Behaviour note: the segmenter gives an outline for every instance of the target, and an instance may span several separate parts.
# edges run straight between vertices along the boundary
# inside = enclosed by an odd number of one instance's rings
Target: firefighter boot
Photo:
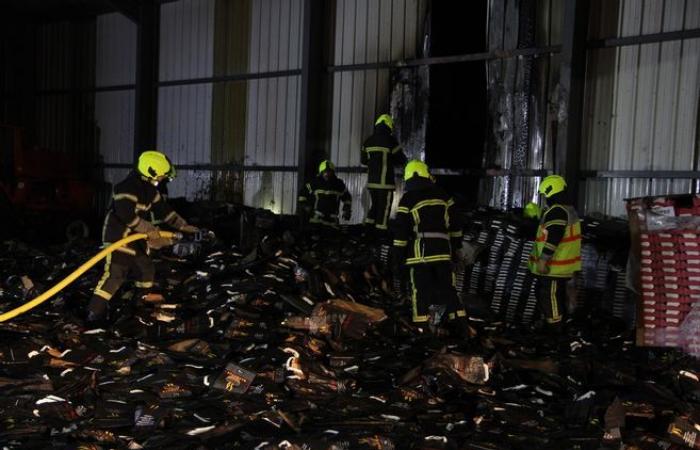
[[[88,309],[87,321],[93,323],[104,322],[108,319],[109,305],[108,301],[98,296],[93,296],[90,301]]]

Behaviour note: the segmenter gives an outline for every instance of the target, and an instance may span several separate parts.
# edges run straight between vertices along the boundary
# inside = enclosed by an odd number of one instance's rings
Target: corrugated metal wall
[[[98,88],[108,88],[135,84],[136,64],[136,25],[126,17],[118,13],[99,15],[96,20],[95,75],[94,85]],[[95,119],[98,132],[98,150],[103,163],[131,164],[133,159],[135,92],[134,88],[124,88],[117,90],[104,90],[95,93]],[[128,170],[108,168],[104,170],[105,181],[113,184],[120,181]]]
[[[556,136],[557,107],[560,55],[556,53],[494,60],[486,62],[489,101],[490,127],[483,167],[497,167],[516,170],[529,169],[539,170],[552,168],[553,148]],[[534,13],[534,17],[528,17],[522,10],[526,2],[510,0],[490,0],[489,5],[488,39],[489,51],[512,49],[534,45],[540,47],[560,45],[563,8],[563,0],[538,0],[530,3]],[[504,209],[521,206],[537,199],[538,177],[501,176],[481,179],[479,201],[495,208]],[[533,43],[528,43],[523,37],[533,34]]]
[[[595,75],[587,87],[587,120],[582,161],[583,168],[594,170],[694,170],[698,168],[697,151],[697,120],[700,85],[700,38],[629,46],[614,49],[593,50],[589,58],[589,65]],[[617,4],[617,35],[621,37],[698,28],[700,24],[700,2],[693,0],[620,0]],[[609,180],[587,180],[585,212],[599,212],[610,215],[625,215],[623,198],[668,193],[686,193],[692,190],[692,180],[607,179]]]
[[[426,0],[334,0],[335,32],[332,65],[342,65],[389,62],[417,58],[421,40],[421,32],[427,4]],[[368,70],[340,71],[333,73],[331,132],[329,146],[331,160],[339,167],[360,167],[360,153],[362,142],[372,133],[374,121],[379,114],[390,112],[390,69],[372,69]],[[369,205],[365,173],[340,173],[353,197],[353,222],[361,222]]]
[[[92,93],[85,91],[93,85],[94,73],[94,23],[89,21],[75,23],[63,22],[40,25],[37,29],[35,59],[37,90],[35,117],[36,130],[34,143],[41,147],[71,153],[88,161],[92,160],[94,145],[94,126],[93,122],[94,100]]]
[[[247,111],[244,165],[252,165],[289,167],[289,171],[245,171],[244,192],[244,202],[252,206],[263,207],[277,212],[292,213],[296,207],[297,176],[296,169],[299,152],[299,133],[301,96],[301,77],[297,75],[252,80],[247,83]],[[250,38],[248,69],[250,73],[287,71],[301,69],[303,0],[254,0],[251,5]]]
[[[214,43],[214,22],[215,0],[182,0],[161,5],[159,72],[159,81],[188,80],[211,77],[213,73]],[[211,164],[212,94],[214,85],[210,82],[192,84],[160,87],[158,94],[158,119],[157,142],[158,148],[168,154],[175,165]],[[212,172],[205,170],[179,170],[177,178],[169,186],[169,192],[172,197],[208,198]]]

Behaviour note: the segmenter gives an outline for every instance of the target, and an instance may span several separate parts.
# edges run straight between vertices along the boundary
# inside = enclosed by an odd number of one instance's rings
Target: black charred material
[[[544,335],[500,320],[485,320],[470,302],[470,325],[476,335],[468,341],[434,334],[411,324],[409,306],[392,295],[391,281],[383,277],[375,243],[368,243],[354,227],[320,239],[311,233],[301,236],[283,225],[287,219],[279,216],[266,230],[258,229],[258,244],[247,250],[219,242],[202,242],[200,250],[183,258],[163,251],[156,259],[164,302],[145,303],[136,298],[136,289],[126,287],[110,302],[112,322],[104,329],[88,329],[82,318],[99,270],[93,270],[48,303],[0,326],[0,445],[5,448],[68,448],[447,449],[599,449],[602,443],[635,445],[639,448],[668,448],[692,430],[699,419],[700,363],[674,350],[635,348],[623,322],[601,312],[570,321],[561,336]],[[6,311],[30,298],[27,279],[41,292],[95,251],[94,244],[39,251],[11,242],[0,252],[0,310]]]

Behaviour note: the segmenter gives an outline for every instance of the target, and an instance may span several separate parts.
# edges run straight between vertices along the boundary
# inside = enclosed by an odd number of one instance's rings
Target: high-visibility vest
[[[574,273],[581,270],[581,222],[575,210],[571,207],[560,205],[553,205],[542,215],[538,229],[536,239],[530,256],[528,265],[530,270],[533,274],[553,277],[566,278],[572,277]],[[567,213],[567,223],[564,235],[548,264],[550,271],[546,274],[539,274],[537,270],[537,263],[547,240],[547,229],[545,229],[547,212],[556,207],[563,208]]]

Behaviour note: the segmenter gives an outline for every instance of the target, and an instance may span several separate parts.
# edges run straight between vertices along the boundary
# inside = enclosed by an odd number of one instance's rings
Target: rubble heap
[[[99,448],[404,449],[597,449],[607,444],[620,449],[697,448],[695,424],[700,422],[700,363],[679,351],[635,348],[625,323],[605,313],[569,323],[565,336],[542,336],[509,324],[470,317],[476,336],[468,342],[434,335],[410,323],[408,301],[394,298],[390,281],[377,263],[376,247],[352,227],[342,235],[315,237],[269,232],[249,253],[217,242],[159,257],[158,266],[164,302],[148,303],[136,298],[135,290],[127,287],[112,301],[110,326],[92,330],[83,320],[86,304],[100,271],[94,270],[61,293],[58,298],[0,326],[0,444],[5,448]],[[13,244],[0,255],[0,310],[7,311],[46,288],[94,251],[94,247],[84,246],[43,253]]]

